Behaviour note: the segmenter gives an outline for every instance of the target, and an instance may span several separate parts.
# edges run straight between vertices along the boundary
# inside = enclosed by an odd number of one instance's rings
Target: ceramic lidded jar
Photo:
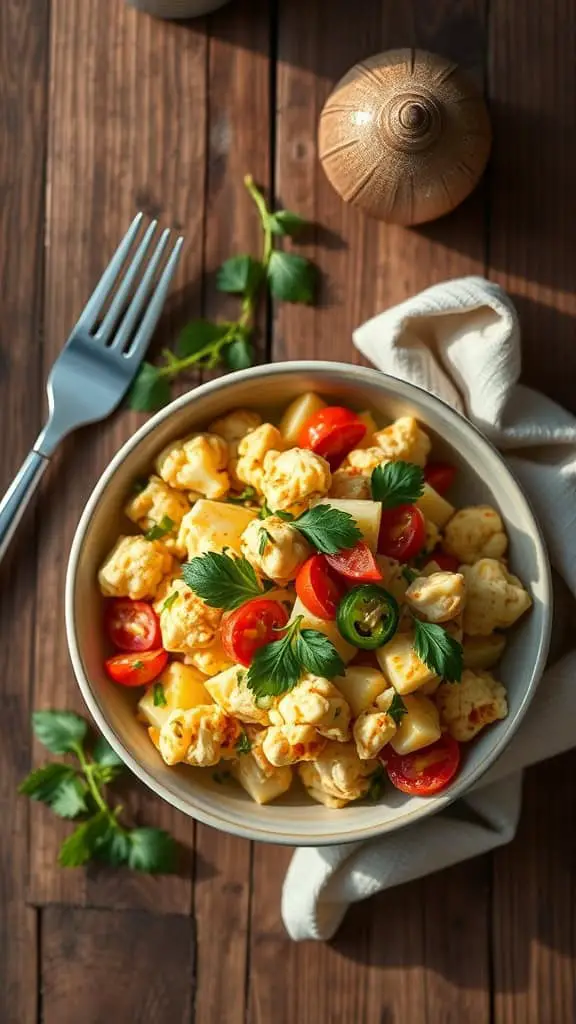
[[[338,83],[326,102],[319,121],[319,156],[328,179],[344,200],[360,207],[367,213],[390,223],[410,225],[433,220],[451,211],[474,189],[486,165],[491,145],[491,127],[485,102],[473,84],[457,65],[442,57],[421,50],[403,49],[377,54],[355,65]]]

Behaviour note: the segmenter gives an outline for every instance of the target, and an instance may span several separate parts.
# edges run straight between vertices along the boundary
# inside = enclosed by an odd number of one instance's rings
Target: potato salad
[[[208,425],[205,431],[172,442],[157,458],[148,478],[137,481],[125,504],[126,527],[100,568],[98,582],[105,601],[104,624],[110,647],[105,671],[116,684],[142,688],[137,714],[164,763],[208,769],[218,783],[237,783],[259,804],[269,803],[300,784],[312,800],[337,809],[364,798],[384,798],[388,784],[412,795],[427,796],[443,791],[458,773],[462,746],[507,713],[507,696],[497,671],[508,631],[529,608],[532,598],[507,563],[508,536],[498,510],[485,504],[456,509],[449,498],[457,469],[434,459],[430,437],[416,420],[408,415],[380,427],[371,414],[329,404],[311,392],[297,397],[277,423],[265,422],[253,409],[235,409]]]

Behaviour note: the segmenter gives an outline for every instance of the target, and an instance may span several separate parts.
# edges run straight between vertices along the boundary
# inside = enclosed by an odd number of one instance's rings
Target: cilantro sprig
[[[185,582],[195,594],[201,598],[209,606],[225,610],[234,610],[250,599],[263,596],[263,591],[254,569],[248,560],[242,557],[232,557],[224,553],[209,552],[193,558],[182,566],[182,575]]]
[[[301,627],[302,616],[297,616],[287,628],[283,637],[260,648],[255,655],[246,677],[246,684],[258,699],[270,696],[279,696],[293,689],[305,671],[330,679],[344,673],[345,666],[338,652],[331,641],[321,632]]]
[[[274,238],[281,236],[295,237],[306,222],[299,216],[286,210],[271,211],[250,174],[244,178],[244,184],[258,211],[263,235],[262,253],[259,259],[247,254],[234,255],[223,263],[216,276],[216,285],[220,291],[238,296],[241,301],[238,319],[218,322],[201,319],[189,323],[177,338],[175,352],[165,348],[162,354],[163,362],[158,366],[144,362],[129,392],[130,407],[139,411],[155,411],[170,401],[170,383],[177,376],[194,366],[211,370],[223,363],[230,370],[240,370],[252,365],[255,357],[253,341],[257,308],[264,293],[268,292],[273,298],[294,303],[312,303],[316,277],[314,265],[303,256],[275,249]]]
[[[400,694],[395,692],[391,702],[386,712],[393,720],[398,727],[401,723],[402,717],[407,714],[407,708]]]
[[[415,633],[413,646],[416,654],[435,674],[442,677],[448,682],[459,682],[462,676],[463,666],[463,649],[461,644],[439,625],[419,620],[414,618]]]
[[[384,508],[390,508],[401,505],[414,503],[423,494],[425,481],[423,470],[417,465],[403,461],[396,461],[376,466],[371,475],[371,488],[373,500],[381,502]]]
[[[83,819],[62,843],[58,860],[62,867],[78,867],[92,860],[100,860],[112,865],[123,865],[147,873],[170,873],[175,870],[177,847],[174,839],[163,830],[154,828],[129,828],[121,823],[122,805],[109,806],[105,789],[123,770],[123,764],[103,736],[90,743],[87,721],[70,711],[46,710],[33,713],[32,724],[35,735],[50,752],[57,755],[72,755],[77,763],[54,761],[33,770],[19,786],[19,792],[50,807],[53,812],[66,819]]]
[[[362,534],[355,520],[349,513],[334,508],[327,504],[318,504],[309,509],[294,520],[293,524],[309,543],[320,552],[326,554],[335,554],[342,550],[351,548],[362,539]]]

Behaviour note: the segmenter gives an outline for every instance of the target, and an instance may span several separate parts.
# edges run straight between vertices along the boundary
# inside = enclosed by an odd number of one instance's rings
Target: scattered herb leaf
[[[182,566],[182,576],[187,585],[209,606],[232,611],[248,600],[262,595],[262,589],[252,565],[244,558],[232,558],[224,553],[208,552],[192,559]]]
[[[242,730],[240,735],[236,743],[235,748],[236,752],[240,755],[244,755],[250,753],[252,746],[250,739],[248,735],[245,730]]]
[[[418,572],[413,569],[407,565],[403,565],[401,572],[403,577],[410,586],[418,576]]]
[[[422,495],[424,488],[424,473],[420,467],[406,461],[396,461],[376,466],[371,475],[371,488],[373,500],[381,502],[384,508],[391,508],[399,505],[412,504]]]
[[[463,669],[463,649],[461,644],[457,641],[440,625],[424,622],[414,618],[415,635],[414,640],[414,649],[417,655],[427,666],[430,670],[443,678],[448,682],[460,682]]]
[[[407,714],[407,708],[400,694],[395,693],[389,706],[386,713],[391,717],[398,727],[401,723],[402,717]]]
[[[274,297],[287,302],[308,304],[313,301],[315,285],[315,269],[312,263],[304,257],[291,253],[276,250],[271,253],[267,271],[270,290]]]
[[[167,706],[167,702],[165,694],[164,687],[162,683],[155,683],[153,686],[153,702],[154,706],[159,707],[163,707]]]
[[[174,589],[164,601],[161,609],[161,613],[170,609],[178,598],[180,593]]]
[[[146,532],[145,536],[147,540],[152,541],[158,540],[169,534],[174,529],[175,523],[169,516],[164,515],[159,523],[155,524]]]
[[[370,784],[366,796],[366,798],[372,802],[376,802],[381,798],[384,786],[386,780],[386,776],[383,768],[380,764],[370,777]]]
[[[319,504],[309,509],[294,521],[294,525],[310,543],[314,547],[320,552],[327,554],[335,554],[342,550],[351,548],[362,539],[362,534],[358,527],[356,522],[350,514],[334,508],[326,504]]]

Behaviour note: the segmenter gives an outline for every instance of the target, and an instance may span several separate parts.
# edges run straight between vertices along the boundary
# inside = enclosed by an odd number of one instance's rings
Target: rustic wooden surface
[[[574,273],[576,74],[574,60],[576,0],[526,4],[521,0],[406,0],[403,4],[377,0],[236,0],[210,18],[182,25],[152,21],[115,0],[4,0],[0,7],[0,488],[6,486],[40,427],[44,376],[132,213],[140,207],[183,229],[188,243],[159,335],[166,342],[187,317],[224,314],[227,302],[214,291],[212,271],[225,256],[257,244],[257,228],[241,182],[246,171],[315,223],[304,248],[325,272],[320,302],[315,310],[284,306],[262,312],[260,358],[333,357],[354,361],[350,330],[376,311],[439,279],[482,272],[507,287],[517,299],[524,326],[524,377],[575,410]],[[181,877],[159,881],[116,872],[64,872],[55,867],[55,853],[66,828],[43,809],[15,797],[16,784],[40,754],[30,741],[28,721],[32,706],[81,706],[65,650],[61,598],[67,551],[83,503],[100,471],[141,418],[123,411],[103,426],[81,432],[67,443],[50,471],[39,501],[0,570],[0,690],[4,712],[0,760],[0,1024],[107,1023],[280,1024],[571,1024],[576,1020],[573,757],[569,754],[528,773],[520,834],[507,849],[355,906],[333,943],[294,945],[286,938],[279,916],[280,887],[290,851],[251,844],[197,826],[135,786],[130,798],[135,814],[171,829],[192,852]],[[319,111],[334,81],[358,58],[382,49],[411,43],[434,49],[464,63],[487,92],[494,120],[495,144],[489,172],[476,194],[448,219],[412,232],[369,222],[339,201],[326,182],[316,158],[315,131]]]

